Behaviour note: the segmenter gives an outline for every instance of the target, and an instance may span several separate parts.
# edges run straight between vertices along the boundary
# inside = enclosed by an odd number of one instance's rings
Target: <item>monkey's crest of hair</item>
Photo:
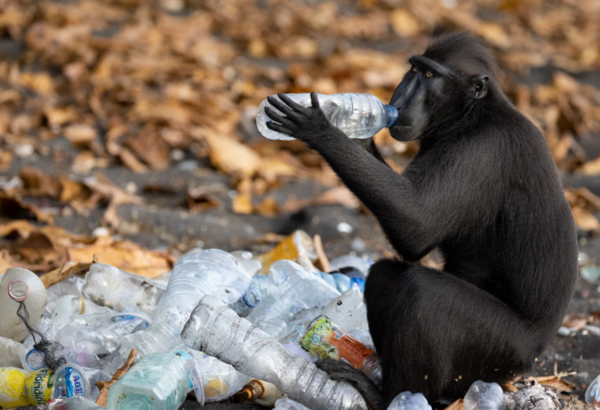
[[[443,35],[428,47],[423,55],[451,69],[456,70],[460,67],[460,71],[455,74],[465,74],[469,75],[486,74],[495,79],[499,69],[496,61],[483,40],[473,36],[466,32]]]

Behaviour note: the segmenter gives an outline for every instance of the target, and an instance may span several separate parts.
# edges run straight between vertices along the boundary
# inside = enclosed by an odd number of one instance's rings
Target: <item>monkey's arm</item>
[[[267,107],[266,113],[274,121],[266,123],[270,129],[290,135],[307,143],[309,147],[319,152],[345,184],[371,211],[379,221],[388,238],[398,253],[408,260],[418,260],[451,233],[460,230],[462,225],[482,219],[478,212],[493,213],[493,210],[477,205],[481,197],[487,198],[494,195],[494,181],[486,179],[486,175],[469,162],[486,160],[476,153],[455,159],[446,165],[441,160],[431,164],[422,164],[418,174],[397,174],[387,165],[348,139],[346,135],[331,125],[319,107],[317,96],[311,93],[313,107],[305,108],[295,103],[283,94],[278,94],[282,102],[269,96],[269,102],[287,116],[282,116]],[[419,177],[427,178],[427,183],[420,183]]]
[[[384,164],[389,166],[385,161],[378,150],[373,138],[371,137],[372,138],[358,139],[352,140],[354,141],[365,150],[368,152],[378,160]]]

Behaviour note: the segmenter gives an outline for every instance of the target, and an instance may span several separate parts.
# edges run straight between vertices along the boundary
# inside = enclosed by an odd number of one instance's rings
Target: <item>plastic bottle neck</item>
[[[398,110],[393,106],[386,104],[384,104],[385,114],[386,112],[387,118],[387,119],[385,127],[389,128],[390,127],[394,124],[398,116]]]

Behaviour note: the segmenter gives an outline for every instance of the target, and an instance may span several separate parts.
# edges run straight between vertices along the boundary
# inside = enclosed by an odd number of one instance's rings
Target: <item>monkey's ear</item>
[[[473,77],[471,83],[470,91],[473,96],[478,99],[483,98],[487,94],[488,88],[489,76],[485,75],[478,75]]]

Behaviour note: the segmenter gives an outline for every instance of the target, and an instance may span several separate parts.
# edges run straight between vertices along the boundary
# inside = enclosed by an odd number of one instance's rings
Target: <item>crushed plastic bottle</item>
[[[300,323],[306,321],[306,318],[294,320],[294,315],[303,310],[317,307],[321,308],[340,295],[338,291],[329,285],[319,276],[312,273],[296,263],[289,260],[281,260],[272,264],[268,275],[271,295],[262,301],[260,305],[252,310],[248,316],[248,320],[274,337],[279,338],[287,334]]]
[[[47,302],[46,288],[42,282],[36,274],[28,270],[21,268],[8,268],[0,281],[0,319],[0,336],[8,338],[20,343],[30,334],[22,320],[17,315],[17,311],[19,307],[19,300],[24,301],[25,306],[29,314],[29,323],[33,326],[37,326],[45,309]]]
[[[386,410],[432,410],[432,407],[428,403],[425,397],[420,393],[412,393],[407,391],[399,394],[395,397]]]
[[[585,399],[586,403],[592,403],[592,399],[593,397],[596,401],[600,401],[600,376],[598,376],[589,386],[585,393]]]
[[[107,408],[115,410],[169,410],[176,409],[182,404],[190,390],[189,377],[184,358],[179,354],[171,352],[146,355],[109,389]]]
[[[464,404],[465,410],[506,410],[506,399],[501,387],[495,383],[487,383],[480,380],[472,384],[464,398]]]
[[[368,271],[373,262],[370,258],[366,257],[361,257],[354,255],[345,255],[336,258],[330,261],[330,266],[332,271],[339,271],[351,277],[355,275],[364,279],[368,273]]]
[[[327,374],[302,358],[290,353],[278,342],[263,331],[255,327],[248,321],[240,317],[219,300],[211,296],[205,296],[194,310],[183,330],[181,336],[185,344],[193,349],[202,351],[232,365],[239,371],[255,378],[277,384],[280,390],[291,398],[314,410],[367,410],[367,405],[360,393],[349,383],[331,380]]]
[[[276,401],[274,409],[281,410],[310,410],[310,409],[303,405],[295,401],[288,398],[283,398]]]
[[[261,271],[262,267],[261,263],[257,260],[254,259],[252,253],[248,251],[235,251],[230,253],[237,258],[250,276],[254,276]]]
[[[82,289],[82,294],[96,304],[121,312],[138,310],[152,317],[156,315],[158,304],[166,288],[160,283],[146,278],[142,276],[123,271],[107,264],[95,263],[90,268],[86,275],[86,282]]]
[[[317,94],[320,106],[326,117],[333,126],[338,128],[350,138],[370,138],[385,127],[390,127],[395,122],[399,112],[395,107],[382,103],[377,97],[367,94],[344,93],[331,95]],[[256,121],[258,129],[264,137],[277,140],[294,140],[291,136],[270,130],[266,124],[270,119],[265,112],[265,107],[269,107],[279,114],[283,115],[265,99],[259,107]],[[307,93],[299,94],[286,94],[291,100],[305,107],[312,107],[311,96]]]
[[[295,260],[301,255],[303,255],[311,261],[317,261],[317,256],[313,241],[307,233],[301,230],[297,230],[283,240],[274,248],[270,251],[262,255],[258,255],[255,259],[263,265],[260,273],[267,275],[270,270],[271,265],[278,260]]]

